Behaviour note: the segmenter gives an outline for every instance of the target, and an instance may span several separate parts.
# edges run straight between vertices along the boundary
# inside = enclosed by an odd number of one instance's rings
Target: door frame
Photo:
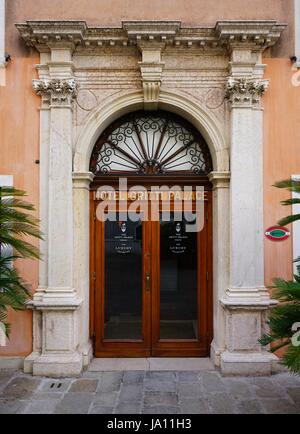
[[[145,291],[145,270],[143,270],[142,288],[143,294],[143,313],[144,317],[143,326],[144,342],[130,342],[130,350],[128,350],[128,342],[114,342],[113,347],[109,344],[99,346],[99,329],[103,334],[104,288],[104,273],[96,273],[96,258],[100,260],[103,271],[104,254],[99,255],[95,250],[100,241],[99,237],[102,237],[102,245],[104,249],[104,223],[96,225],[94,192],[102,185],[109,185],[117,189],[119,182],[119,178],[110,176],[104,178],[96,177],[90,187],[90,337],[93,342],[93,349],[95,357],[205,357],[209,356],[210,346],[213,336],[213,290],[212,249],[212,196],[211,185],[207,177],[185,176],[179,177],[133,176],[127,178],[129,188],[133,185],[139,185],[148,188],[153,185],[189,185],[193,186],[200,185],[205,188],[207,200],[205,210],[205,230],[197,233],[197,248],[201,239],[204,246],[202,251],[206,251],[205,260],[205,265],[201,264],[202,269],[206,268],[206,273],[200,274],[200,268],[198,262],[197,271],[198,317],[203,338],[200,342],[175,340],[171,341],[166,340],[162,341],[157,340],[157,335],[159,308],[159,270],[155,262],[155,255],[153,251],[154,242],[150,247],[149,240],[149,233],[144,233],[150,230],[150,225],[154,225],[154,221],[144,226],[149,229],[143,230],[143,244],[152,253],[147,264],[147,259],[143,257],[143,266],[148,267],[151,274],[152,291]],[[101,304],[101,316],[95,308]],[[152,333],[152,325],[156,323],[156,332]],[[158,235],[158,227],[154,230],[156,238]],[[202,308],[200,316],[201,301],[206,308]],[[101,226],[103,230],[96,229]],[[200,254],[197,259],[200,261]],[[200,289],[205,286],[205,290]]]

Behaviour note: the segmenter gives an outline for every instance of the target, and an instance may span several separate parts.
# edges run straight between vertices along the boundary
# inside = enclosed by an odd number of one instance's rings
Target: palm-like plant
[[[274,297],[282,303],[271,309],[269,319],[270,333],[262,336],[260,343],[265,346],[272,343],[271,352],[275,352],[280,348],[284,348],[285,350],[280,362],[296,374],[300,374],[300,340],[295,339],[297,328],[295,330],[295,324],[300,324],[300,265],[297,265],[297,271],[294,276],[294,280],[287,281],[279,278],[274,278]],[[285,180],[275,184],[275,187],[288,189],[290,191],[300,193],[300,181],[296,180]],[[282,218],[278,223],[281,225],[289,224],[300,219],[300,214],[295,214]],[[287,206],[287,205],[300,204],[300,198],[292,198],[287,200],[282,201],[281,204]],[[300,257],[294,260],[294,262],[300,262]]]
[[[0,187],[0,321],[4,326],[5,332],[8,337],[10,328],[7,322],[7,317],[8,309],[21,310],[25,308],[25,303],[30,296],[28,286],[21,277],[14,265],[15,259],[26,258],[38,259],[40,256],[38,248],[29,242],[24,240],[24,236],[31,236],[36,238],[43,239],[39,230],[39,221],[28,213],[35,210],[34,206],[24,200],[25,192],[11,187]]]

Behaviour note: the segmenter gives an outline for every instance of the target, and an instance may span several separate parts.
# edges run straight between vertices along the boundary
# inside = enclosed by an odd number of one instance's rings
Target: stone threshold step
[[[88,368],[88,371],[96,372],[99,371],[128,371],[132,370],[137,371],[137,370],[146,371],[159,371],[163,370],[170,371],[190,371],[211,370],[215,370],[210,358],[94,358]]]

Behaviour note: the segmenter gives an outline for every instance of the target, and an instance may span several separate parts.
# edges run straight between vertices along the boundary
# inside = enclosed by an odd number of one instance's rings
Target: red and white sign
[[[286,227],[280,226],[271,226],[273,227],[269,227],[265,232],[265,236],[269,239],[273,241],[281,241],[285,240],[290,237],[290,232]]]

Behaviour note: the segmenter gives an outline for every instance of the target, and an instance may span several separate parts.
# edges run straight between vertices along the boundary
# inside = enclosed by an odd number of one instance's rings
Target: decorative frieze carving
[[[33,80],[33,88],[36,93],[41,96],[47,101],[52,104],[70,104],[76,96],[77,92],[77,86],[75,80],[72,78],[64,80],[58,79],[47,79]]]
[[[234,78],[230,77],[227,82],[225,88],[225,97],[231,104],[240,105],[256,105],[260,103],[260,99],[268,88],[268,80],[261,80],[238,78]]]

